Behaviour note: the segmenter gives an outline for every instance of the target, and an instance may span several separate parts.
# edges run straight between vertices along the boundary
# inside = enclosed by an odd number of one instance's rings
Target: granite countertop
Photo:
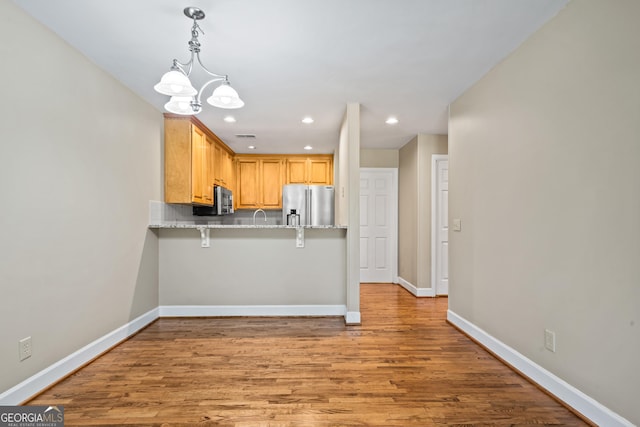
[[[270,224],[224,224],[203,222],[183,221],[172,221],[155,224],[150,224],[148,227],[152,229],[175,229],[179,228],[190,229],[198,229],[202,228],[209,229],[294,229],[298,228],[311,229],[347,229],[347,226],[339,225],[326,225],[304,226],[300,227],[284,225]]]

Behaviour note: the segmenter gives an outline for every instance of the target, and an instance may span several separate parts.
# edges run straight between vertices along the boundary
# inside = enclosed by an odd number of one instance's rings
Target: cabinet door
[[[181,120],[165,120],[164,167],[164,199],[166,203],[178,203],[187,204],[192,203],[192,134],[191,123],[187,120],[183,119]]]
[[[214,181],[213,172],[213,149],[214,143],[209,138],[205,137],[203,141],[202,168],[202,184],[204,193],[203,196],[204,203],[208,205],[213,205],[213,185]]]
[[[213,171],[214,183],[218,185],[224,185],[224,181],[222,172],[223,158],[225,152],[219,144],[215,144],[213,150],[214,150],[213,157]]]
[[[265,159],[261,161],[261,175],[262,205],[265,209],[275,209],[282,208],[282,196],[283,174],[283,162],[279,159]]]
[[[214,167],[217,160],[215,151],[216,145],[221,145],[226,153],[230,152],[219,139],[194,117],[165,115],[164,158],[165,203],[171,203],[209,205],[213,205],[213,185],[219,177],[214,176],[222,169]]]
[[[332,167],[332,163],[331,159],[318,159],[310,158],[308,161],[308,168],[309,184],[318,185],[331,185],[333,181],[332,173],[333,173]]]
[[[232,190],[234,180],[233,179],[234,175],[233,158],[231,154],[219,144],[215,144],[214,149],[214,163],[213,167],[214,173],[214,180],[215,184],[223,186]]]
[[[231,154],[225,150],[223,150],[222,165],[222,177],[225,187],[232,189],[234,181],[233,178],[233,173],[234,169],[233,166],[233,159]]]
[[[287,159],[286,182],[288,184],[307,184],[307,159]]]
[[[201,130],[194,126],[192,126],[192,135],[191,139],[192,149],[191,173],[192,193],[192,203],[204,204],[205,202],[204,196],[205,190],[204,183],[205,177],[203,176],[205,172],[203,167],[204,161],[204,147],[205,135]]]
[[[260,203],[259,196],[259,160],[239,159],[237,165],[237,189],[235,198],[238,209],[247,209],[258,208]]]

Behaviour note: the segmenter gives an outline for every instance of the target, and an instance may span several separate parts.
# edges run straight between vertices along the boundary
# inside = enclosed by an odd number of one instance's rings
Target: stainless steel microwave
[[[193,206],[193,215],[198,216],[205,216],[226,215],[234,213],[233,206],[233,198],[232,191],[222,186],[215,185],[213,189],[213,198],[214,202],[213,206]]]

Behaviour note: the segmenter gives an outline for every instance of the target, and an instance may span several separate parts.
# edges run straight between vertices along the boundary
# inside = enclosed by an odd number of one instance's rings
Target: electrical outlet
[[[19,360],[22,361],[32,356],[32,340],[30,336],[25,338],[24,338],[19,341]]]
[[[296,247],[299,248],[304,248],[305,244],[304,237],[304,229],[300,227],[296,229]]]
[[[545,329],[545,348],[551,352],[555,352],[556,350],[556,339],[555,332]]]

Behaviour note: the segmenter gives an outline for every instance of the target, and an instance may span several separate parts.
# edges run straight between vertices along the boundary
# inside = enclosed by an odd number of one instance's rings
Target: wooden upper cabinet
[[[284,163],[282,159],[276,159],[261,159],[261,171],[260,175],[261,181],[262,203],[262,207],[266,209],[282,209],[282,191],[283,181]]]
[[[270,209],[280,209],[282,206],[282,187],[284,180],[284,161],[281,157],[275,156],[238,155],[236,158],[236,192],[235,197],[236,209],[255,209],[259,208]]]
[[[229,189],[233,189],[235,172],[233,166],[233,153],[221,143],[216,143],[213,148],[214,152],[213,157],[214,161],[213,165],[214,179],[214,183]]]
[[[212,146],[201,127],[191,122],[191,118],[177,118],[165,119],[165,202],[170,203],[213,205],[213,182],[211,174],[212,164]]]
[[[233,189],[235,184],[235,176],[234,157],[233,153],[225,150],[225,152],[222,163],[222,168],[223,180],[227,188]]]
[[[286,184],[330,185],[333,185],[333,156],[329,155],[317,155],[313,156],[287,156],[286,175]]]
[[[237,191],[234,197],[235,203],[237,209],[256,209],[260,207],[259,191],[260,187],[259,176],[259,160],[255,159],[251,159],[237,158],[237,171],[236,175],[237,183],[236,187]]]
[[[213,205],[213,186],[218,184],[234,191],[234,204],[236,209],[282,209],[282,185],[290,184],[333,185],[333,155],[261,155],[249,154],[237,155],[221,140],[195,117],[165,114],[165,203]]]
[[[333,185],[333,161],[332,157],[327,158],[308,158],[309,184],[314,185]]]
[[[286,184],[307,184],[307,160],[304,158],[289,158],[285,161],[287,162],[286,171]]]
[[[191,143],[192,159],[191,166],[192,198],[191,202],[195,204],[213,205],[213,181],[211,177],[212,146],[212,142],[207,138],[202,130],[192,124],[191,127],[192,132]]]
[[[229,147],[195,117],[165,114],[165,203],[208,205],[213,205],[213,184],[222,185],[233,190],[235,171],[232,165],[234,153]]]

